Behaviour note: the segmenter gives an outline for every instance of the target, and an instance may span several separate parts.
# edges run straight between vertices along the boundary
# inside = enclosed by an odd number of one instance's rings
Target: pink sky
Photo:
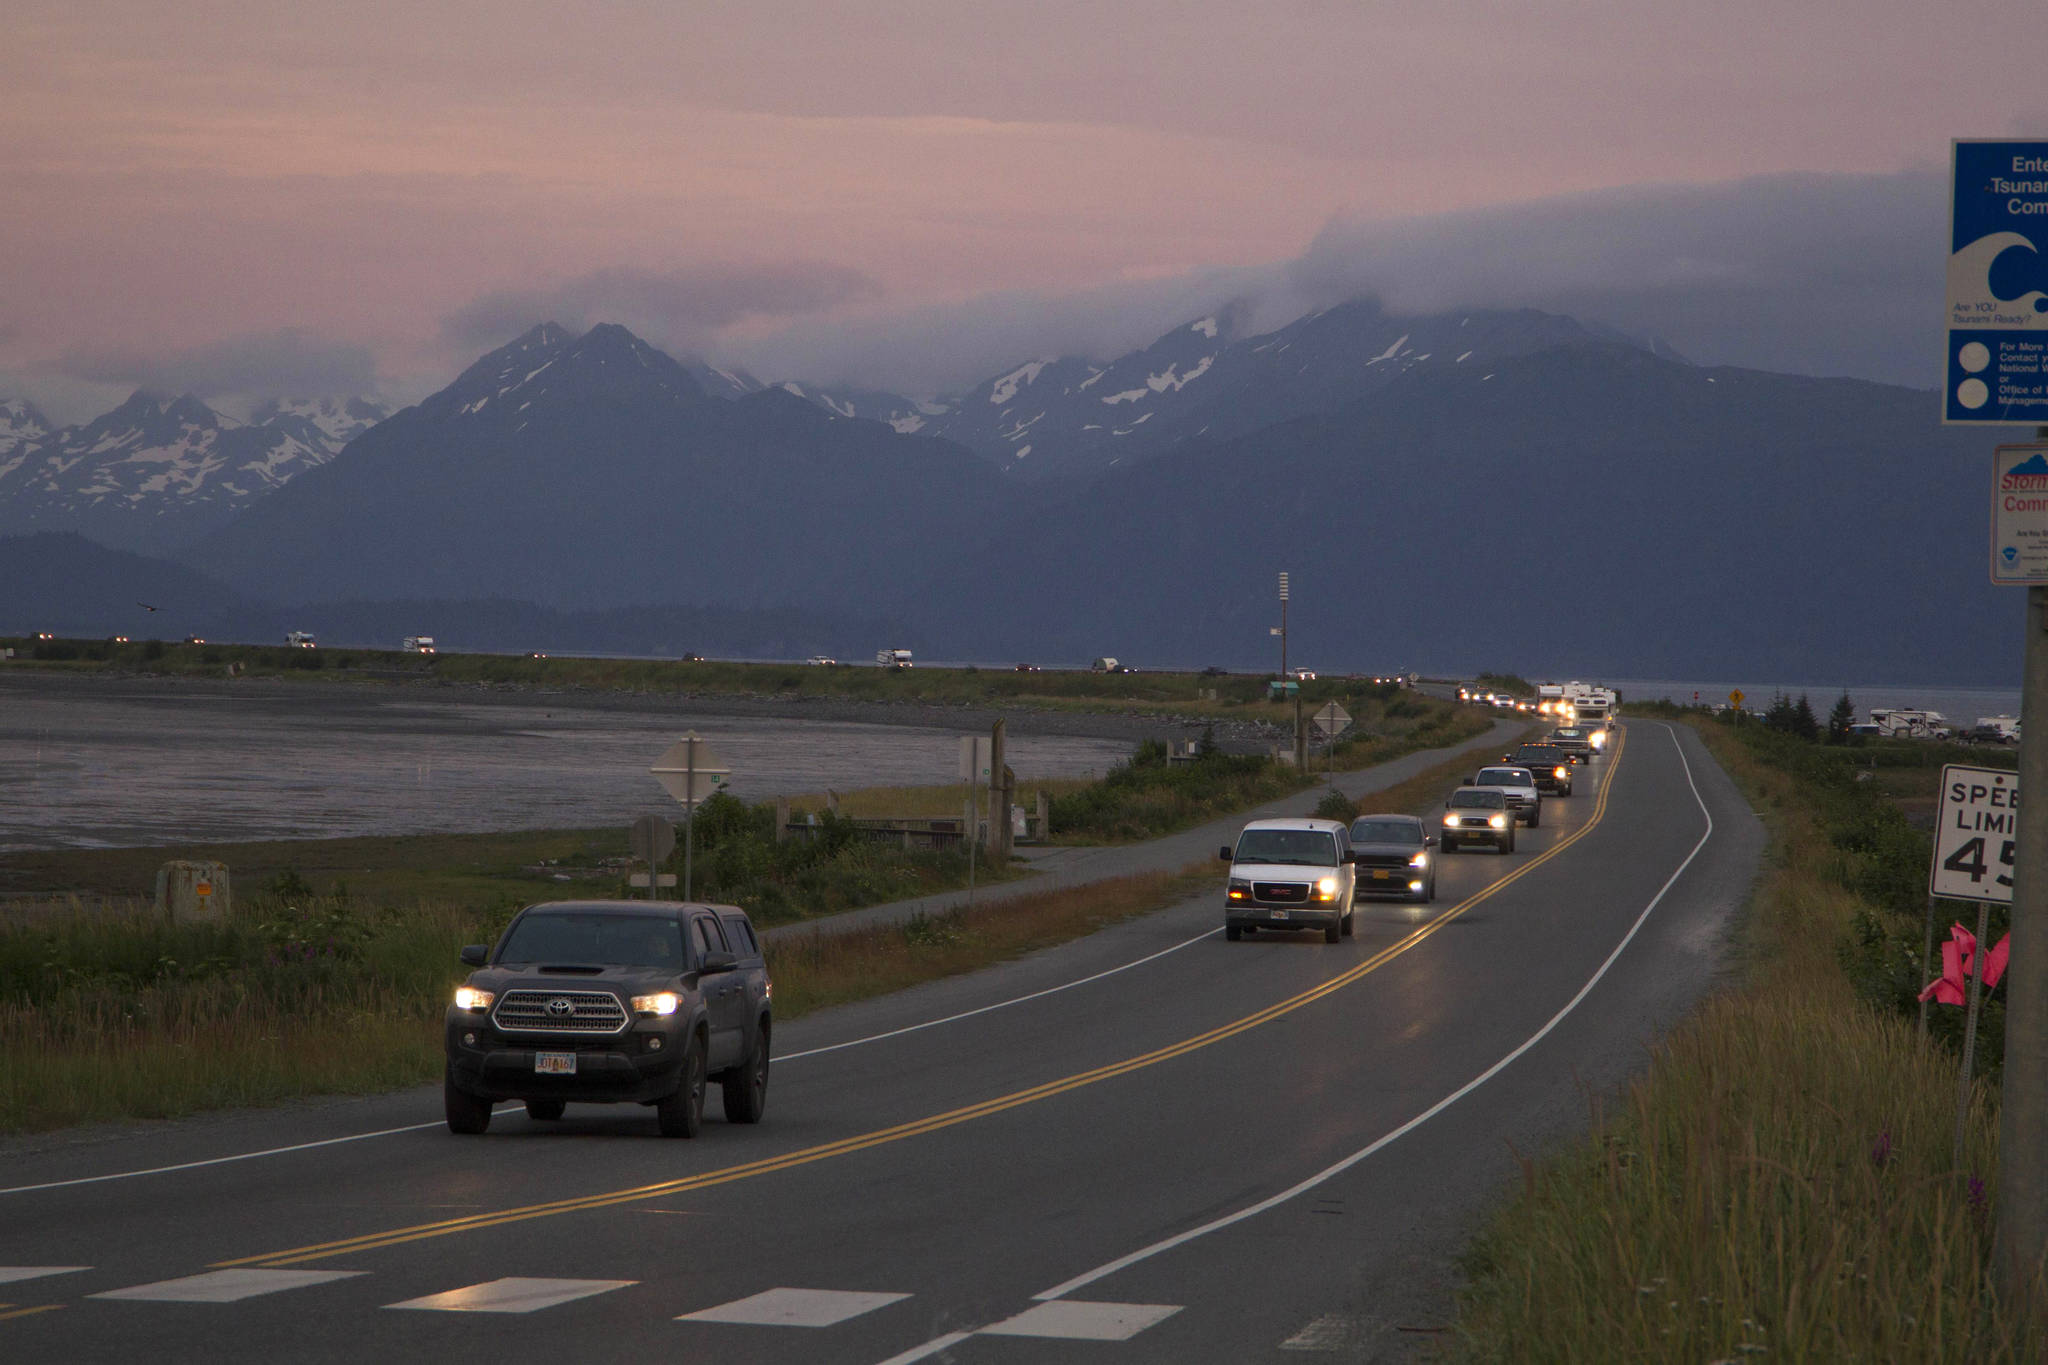
[[[1945,167],[1949,138],[2040,129],[2048,95],[2014,95],[2041,82],[2048,31],[2031,3],[1803,2],[1363,3],[816,4],[698,3],[244,4],[12,0],[0,70],[0,397],[27,395],[69,420],[154,360],[293,330],[308,344],[366,351],[390,388],[411,397],[480,349],[450,337],[447,320],[489,295],[547,293],[603,269],[690,280],[826,275],[859,285],[807,303],[726,304],[686,341],[727,349],[821,307],[851,317],[929,309],[1006,291],[1048,296],[1296,257],[1334,217],[1367,222],[1508,204],[1592,189],[1807,171],[1876,174]]]

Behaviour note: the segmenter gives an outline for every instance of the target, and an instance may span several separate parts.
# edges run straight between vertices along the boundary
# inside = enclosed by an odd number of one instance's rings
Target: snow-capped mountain
[[[1593,331],[1570,318],[1528,310],[1397,317],[1362,299],[1309,314],[1272,333],[1235,337],[1228,312],[1197,318],[1166,333],[1145,348],[1104,363],[1069,356],[1034,358],[986,381],[966,394],[919,400],[886,394],[845,392],[790,383],[782,386],[840,415],[877,418],[906,433],[945,437],[991,457],[1023,480],[1089,478],[1165,451],[1193,437],[1216,442],[1296,417],[1339,410],[1417,368],[1436,367],[1447,374],[1560,345],[1600,343],[1626,345],[1678,360],[1667,348]]]
[[[383,417],[382,407],[363,399],[297,400],[264,405],[261,420],[245,423],[215,411],[193,395],[170,397],[139,390],[117,408],[79,426],[56,429],[25,403],[0,404],[0,533],[77,530],[115,547],[146,551],[166,550],[216,528],[242,509],[306,471],[331,459],[348,441]]]
[[[287,428],[290,423],[304,422],[319,432],[319,439],[337,451],[355,437],[390,415],[390,409],[374,401],[358,397],[300,398],[271,399],[259,405],[250,414],[253,425]]]

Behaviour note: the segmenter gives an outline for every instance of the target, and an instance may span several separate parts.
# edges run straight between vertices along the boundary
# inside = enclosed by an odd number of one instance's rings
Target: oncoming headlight
[[[1332,876],[1324,876],[1317,881],[1316,888],[1318,898],[1324,900],[1333,899],[1337,893],[1339,885],[1338,877]]]
[[[1495,829],[1501,829],[1505,828],[1506,822],[1506,817],[1502,815],[1497,814],[1489,817],[1488,824]]]
[[[1559,766],[1554,769],[1554,777],[1561,781],[1566,779],[1568,775],[1568,768],[1565,766]]]
[[[1251,891],[1251,884],[1247,879],[1231,878],[1228,883],[1227,890],[1227,900],[1240,901],[1249,898]]]
[[[1409,858],[1408,866],[1416,868],[1426,867],[1428,862],[1428,854],[1424,852],[1417,852]]]
[[[494,1000],[494,993],[465,985],[457,988],[454,994],[454,1003],[457,1008],[468,1011],[482,1011],[488,1009]]]
[[[669,1016],[676,1012],[680,1004],[680,996],[674,992],[661,992],[653,994],[632,997],[632,1007],[635,1013],[659,1016]]]

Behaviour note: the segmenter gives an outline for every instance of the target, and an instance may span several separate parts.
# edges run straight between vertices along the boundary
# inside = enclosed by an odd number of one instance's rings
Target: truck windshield
[[[1336,866],[1338,861],[1335,840],[1329,833],[1316,830],[1247,830],[1241,835],[1234,862]]]
[[[1354,844],[1387,844],[1421,846],[1423,839],[1421,826],[1413,821],[1391,820],[1359,820],[1351,826],[1351,837]]]
[[[501,963],[545,963],[650,967],[681,971],[686,963],[680,927],[675,920],[644,915],[624,915],[593,912],[557,912],[523,916],[509,933],[497,959]]]
[[[1504,807],[1506,797],[1500,791],[1491,789],[1483,790],[1471,788],[1465,788],[1454,792],[1447,803],[1451,808],[1484,808],[1499,809]]]

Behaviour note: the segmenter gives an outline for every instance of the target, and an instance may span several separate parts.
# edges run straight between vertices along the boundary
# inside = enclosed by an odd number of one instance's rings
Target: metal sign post
[[[645,815],[636,820],[629,830],[629,847],[634,857],[647,863],[646,883],[650,900],[657,898],[657,890],[664,885],[675,885],[674,875],[661,873],[658,866],[673,852],[675,843],[674,828],[667,820],[655,815]],[[633,886],[641,883],[637,875],[629,880]]]
[[[693,888],[694,806],[721,788],[731,773],[696,732],[690,731],[663,754],[649,770],[670,794],[685,805],[685,860],[683,900],[691,900]]]
[[[2012,902],[2020,809],[2020,783],[2016,774],[2001,770],[1947,764],[1943,770],[1929,888],[1931,910],[1933,896],[1977,900],[1980,904],[1969,988],[1953,1147],[1953,1159],[1960,1168],[1972,1090],[1975,1039],[1982,1006],[1983,977],[1991,904]]]
[[[992,739],[975,736],[962,736],[960,740],[960,760],[959,773],[964,787],[964,830],[969,852],[968,908],[972,908],[975,899],[976,859],[980,814],[974,788],[979,782],[985,790],[993,775]]]
[[[1313,718],[1314,723],[1326,740],[1326,774],[1333,770],[1334,741],[1352,724],[1352,716],[1338,703],[1332,700],[1316,712]]]

